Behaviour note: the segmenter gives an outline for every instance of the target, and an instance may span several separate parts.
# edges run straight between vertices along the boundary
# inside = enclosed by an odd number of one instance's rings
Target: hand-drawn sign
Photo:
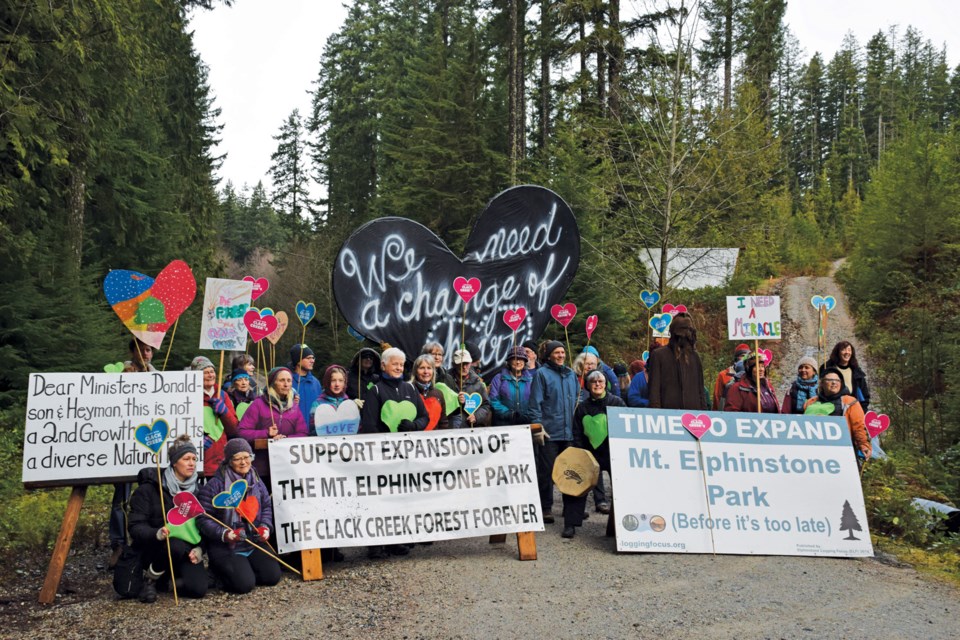
[[[527,185],[509,189],[496,196],[486,207],[467,239],[462,261],[430,229],[408,219],[393,217],[379,218],[359,228],[345,242],[338,255],[333,276],[333,290],[338,307],[350,326],[374,341],[387,342],[411,354],[418,353],[425,342],[438,341],[449,358],[461,340],[461,321],[464,303],[451,286],[451,275],[481,280],[484,288],[467,303],[466,341],[476,344],[484,373],[492,373],[501,366],[513,344],[513,332],[501,321],[503,312],[523,305],[528,314],[516,337],[520,341],[539,338],[550,318],[549,309],[567,292],[580,262],[580,235],[572,210],[558,195],[543,187]]]

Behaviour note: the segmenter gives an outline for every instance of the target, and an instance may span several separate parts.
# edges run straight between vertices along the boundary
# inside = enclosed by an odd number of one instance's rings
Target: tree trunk
[[[517,148],[518,126],[518,103],[517,98],[519,91],[517,86],[518,74],[517,70],[518,60],[518,4],[523,0],[509,0],[507,9],[509,16],[508,79],[508,151],[510,184],[515,185],[517,181],[517,169],[518,161]]]
[[[613,120],[619,121],[621,116],[620,109],[620,86],[623,63],[623,41],[620,23],[620,0],[610,0],[609,7],[609,24],[611,35],[609,44],[608,75],[608,92],[609,114]]]
[[[725,6],[723,55],[724,59],[723,80],[724,84],[723,91],[723,110],[729,110],[731,103],[732,69],[733,47],[733,2],[731,1]]]
[[[540,69],[540,149],[547,149],[550,132],[550,108],[551,94],[550,51],[552,47],[550,43],[551,35],[550,8],[551,4],[550,0],[541,0],[540,9],[540,38],[541,42]]]

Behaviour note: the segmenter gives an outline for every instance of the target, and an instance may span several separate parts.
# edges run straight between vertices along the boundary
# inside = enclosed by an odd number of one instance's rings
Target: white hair
[[[381,362],[385,364],[392,359],[397,358],[405,362],[406,360],[406,356],[404,352],[398,348],[392,347],[383,351],[381,357]]]

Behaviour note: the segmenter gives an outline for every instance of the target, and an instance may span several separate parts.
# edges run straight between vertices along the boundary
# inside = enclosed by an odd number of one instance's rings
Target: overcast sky
[[[266,174],[277,143],[272,139],[294,107],[306,116],[311,103],[308,94],[318,73],[322,51],[327,38],[341,26],[347,12],[339,0],[236,0],[234,6],[195,12],[192,21],[196,47],[209,69],[209,81],[223,127],[218,154],[227,154],[219,173],[224,183],[230,179],[238,188],[261,181],[270,186]],[[789,0],[786,20],[793,34],[798,38],[808,58],[818,50],[828,62],[848,31],[852,31],[862,47],[875,32],[898,24],[901,32],[911,24],[936,45],[947,44],[950,67],[957,65],[960,43],[957,20],[960,16],[960,0]],[[632,2],[623,2],[625,12]]]

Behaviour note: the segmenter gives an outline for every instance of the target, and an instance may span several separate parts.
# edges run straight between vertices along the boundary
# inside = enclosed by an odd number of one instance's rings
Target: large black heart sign
[[[333,276],[334,295],[340,311],[351,326],[369,338],[399,347],[413,358],[427,341],[435,341],[443,344],[447,362],[461,340],[461,322],[464,315],[464,303],[454,290],[453,282],[456,277],[480,279],[481,291],[467,303],[465,341],[476,344],[484,375],[500,369],[514,340],[511,329],[502,321],[503,311],[523,306],[528,314],[517,332],[517,342],[538,338],[551,318],[550,309],[567,292],[579,265],[581,236],[572,210],[556,193],[539,186],[526,185],[512,188],[497,195],[487,206],[469,235],[463,261],[453,254],[441,239],[421,224],[399,217],[384,217],[363,225],[349,237],[339,252]]]

